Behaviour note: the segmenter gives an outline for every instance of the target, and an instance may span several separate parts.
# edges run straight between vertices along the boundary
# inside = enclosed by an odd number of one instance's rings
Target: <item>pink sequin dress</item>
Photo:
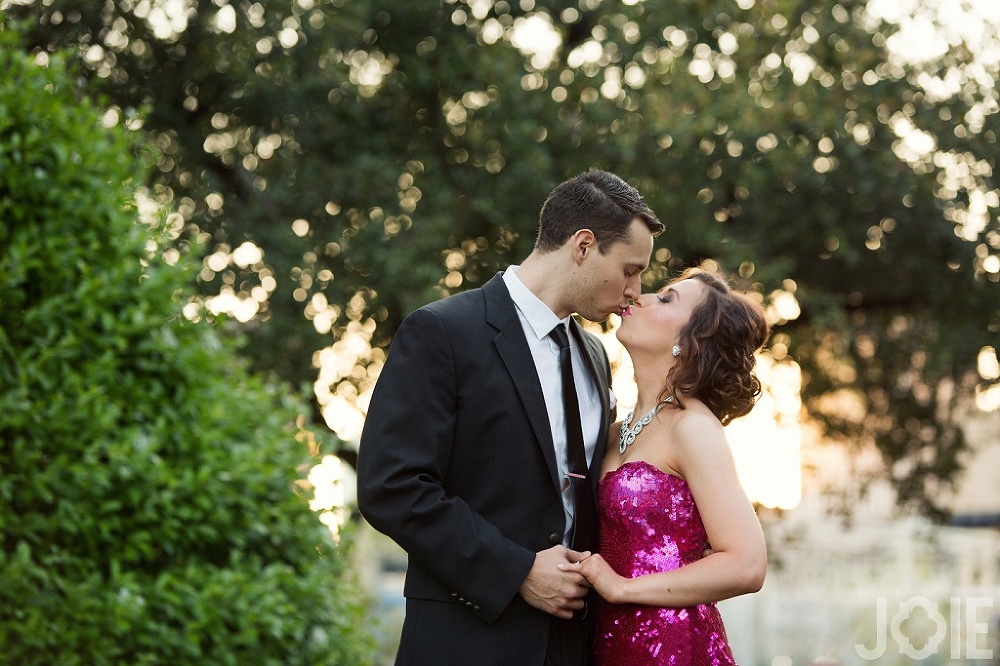
[[[707,543],[706,532],[687,483],[681,478],[667,474],[646,462],[632,461],[607,474],[600,483],[601,554],[619,575],[630,577],[676,569],[701,558]],[[670,608],[629,604],[613,604],[599,600],[596,608],[595,666],[641,666],[650,665],[691,666],[735,664],[720,615],[714,603],[684,608]]]

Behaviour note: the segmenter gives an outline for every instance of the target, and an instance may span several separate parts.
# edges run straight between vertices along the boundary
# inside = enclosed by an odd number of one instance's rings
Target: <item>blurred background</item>
[[[60,153],[59,170],[86,170],[88,151],[79,147],[103,134],[121,137],[118,151],[138,166],[97,180],[124,197],[120,206],[143,233],[133,258],[120,260],[179,274],[162,320],[211,333],[226,350],[186,380],[215,375],[249,431],[274,396],[296,396],[283,421],[295,427],[260,435],[276,449],[295,449],[287,468],[268,472],[322,525],[330,575],[347,586],[323,593],[357,600],[357,607],[278,626],[262,621],[241,647],[253,661],[253,636],[296,644],[312,636],[310,663],[391,663],[401,615],[405,554],[365,526],[352,505],[357,445],[369,398],[399,322],[416,306],[483,283],[529,253],[546,193],[564,179],[591,168],[613,171],[639,189],[666,227],[642,281],[653,290],[683,267],[710,262],[765,306],[774,334],[758,361],[766,392],[753,413],[727,428],[747,494],[754,500],[769,543],[770,571],[761,593],[721,604],[738,660],[747,665],[1000,663],[1000,5],[995,0],[449,0],[435,4],[380,0],[0,0],[7,80],[0,99],[0,192],[6,201],[0,247],[0,573],[23,581],[26,561],[36,577],[29,593],[11,594],[0,616],[0,641],[26,645],[15,663],[161,663],[155,642],[74,661],[37,632],[62,632],[58,623],[23,627],[31,594],[52,593],[53,604],[67,602],[48,577],[75,546],[38,528],[61,514],[63,484],[58,454],[39,459],[61,479],[34,505],[27,494],[39,462],[19,442],[70,443],[84,460],[95,441],[67,437],[66,428],[43,434],[13,397],[36,387],[22,370],[40,338],[26,332],[31,309],[67,291],[106,244],[126,243],[127,225],[78,245],[37,241],[69,277],[49,285],[25,268],[23,228],[44,228],[47,239],[75,234],[69,223],[89,199],[45,214],[18,174],[38,174],[26,136],[78,104],[93,118]],[[122,577],[146,576],[153,590],[196,556],[111,558],[132,528],[85,553],[94,565],[58,575],[113,590],[120,614]],[[169,663],[226,663],[211,661],[220,637],[237,630],[218,619],[199,634],[182,617],[170,620],[189,633]],[[615,320],[588,326],[604,339],[616,369],[614,387],[623,414],[635,400],[629,364],[614,337]],[[220,542],[212,571],[226,570],[226,561],[289,556],[262,549],[255,539]],[[100,465],[137,451],[136,440],[102,435]],[[41,111],[17,111],[31,73],[39,95],[61,95]],[[326,653],[314,630],[325,621],[355,648]],[[129,472],[136,505],[162,490],[146,473]],[[253,463],[198,478],[204,488],[252,473]],[[92,358],[101,343],[52,333],[83,359]],[[173,460],[178,470],[212,444],[192,431],[193,450]],[[159,400],[193,400],[192,414],[218,401],[218,392]],[[144,435],[141,450],[164,455],[162,435]],[[241,389],[243,378],[263,383],[265,397]],[[124,296],[108,308],[118,314],[138,307]],[[292,657],[257,654],[260,663],[295,663]],[[23,519],[28,506],[41,506],[34,528]],[[77,407],[72,393],[52,424]],[[149,377],[150,387],[172,383],[170,376]]]

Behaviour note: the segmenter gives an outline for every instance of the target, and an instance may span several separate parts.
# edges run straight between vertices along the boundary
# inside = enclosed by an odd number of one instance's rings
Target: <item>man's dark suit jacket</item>
[[[566,526],[552,437],[541,387],[519,317],[500,273],[482,288],[460,293],[421,308],[406,318],[398,331],[374,391],[361,440],[358,467],[358,501],[361,512],[374,527],[391,537],[410,555],[404,588],[408,605],[396,664],[542,665],[551,622],[564,622],[528,605],[517,592],[539,552],[561,542]],[[585,355],[601,396],[604,412],[590,477],[595,493],[610,420],[610,365],[601,342],[571,321],[584,343]],[[598,543],[577,545],[596,552]]]

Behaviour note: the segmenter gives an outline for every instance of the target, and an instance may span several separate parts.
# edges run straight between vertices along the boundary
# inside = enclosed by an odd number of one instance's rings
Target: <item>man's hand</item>
[[[585,577],[578,571],[562,571],[560,565],[575,564],[590,556],[589,552],[577,552],[558,545],[544,551],[536,553],[534,564],[519,589],[519,593],[529,605],[564,619],[572,619],[574,611],[582,609],[589,586]]]

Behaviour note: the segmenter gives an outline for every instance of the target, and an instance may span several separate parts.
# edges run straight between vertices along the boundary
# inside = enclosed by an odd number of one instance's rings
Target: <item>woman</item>
[[[638,392],[637,408],[613,431],[620,433],[603,462],[600,490],[601,553],[563,569],[580,571],[604,600],[598,606],[595,654],[598,666],[658,664],[734,664],[716,601],[759,590],[766,574],[766,550],[759,522],[741,486],[722,426],[751,410],[761,386],[753,372],[755,352],[765,343],[769,331],[760,305],[731,290],[719,276],[693,268],[655,294],[644,294],[623,318],[617,336],[632,358]]]

